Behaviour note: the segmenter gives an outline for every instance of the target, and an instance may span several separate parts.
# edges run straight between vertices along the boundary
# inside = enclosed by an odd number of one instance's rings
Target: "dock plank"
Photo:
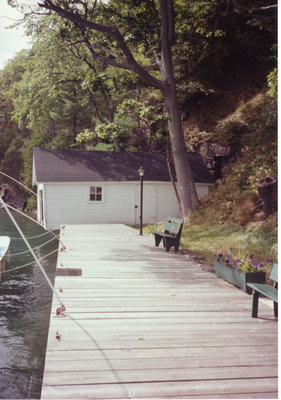
[[[263,378],[251,379],[251,386],[247,379],[228,380],[174,381],[158,382],[138,383],[134,382],[130,383],[104,384],[78,385],[48,385],[45,398],[52,399],[120,399],[133,398],[137,397],[150,399],[154,397],[167,398],[172,398],[180,396],[184,397],[197,395],[197,398],[202,395],[207,396],[216,395],[225,396],[222,398],[235,398],[235,394],[243,394],[245,398],[252,398],[252,393],[272,392],[276,392],[277,378]]]
[[[41,399],[116,399],[133,398],[137,399],[190,398],[197,399],[228,398],[278,398],[278,343],[277,324],[273,314],[271,303],[261,301],[258,319],[251,318],[251,296],[207,272],[186,255],[167,253],[161,248],[155,248],[153,237],[139,236],[138,232],[123,225],[70,225],[61,230],[61,237],[66,247],[65,251],[59,252],[57,267],[66,269],[82,268],[82,276],[56,276],[55,286],[66,309],[66,317],[56,317],[55,312],[60,303],[54,296],[52,308]]]
[[[74,384],[92,384],[93,381],[99,384],[119,383],[120,382],[126,383],[133,382],[144,382],[186,381],[234,379],[259,378],[272,378],[272,372],[277,375],[277,365],[274,370],[272,366],[260,366],[258,373],[255,366],[207,367],[200,366],[196,368],[194,367],[184,368],[174,367],[175,363],[172,359],[170,363],[166,368],[162,367],[157,369],[153,368],[149,362],[142,368],[134,368],[132,365],[131,369],[114,369],[114,370],[98,368],[93,364],[93,368],[90,367],[86,370],[74,369],[60,370],[46,372],[45,380],[45,384],[56,385],[67,385],[70,381]]]

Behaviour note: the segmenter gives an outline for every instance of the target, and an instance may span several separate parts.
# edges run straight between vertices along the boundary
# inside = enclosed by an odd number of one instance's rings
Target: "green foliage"
[[[34,196],[32,196],[28,198],[27,203],[27,208],[30,210],[36,210],[37,208],[37,198]]]
[[[216,182],[209,195],[201,200],[199,208],[192,216],[191,220],[196,223],[209,221],[215,223],[222,223],[229,222],[244,225],[252,221],[253,217],[257,212],[256,203],[258,199],[257,183],[265,176],[277,176],[277,167],[276,104],[275,100],[268,101],[267,97],[263,97],[258,102],[244,107],[243,111],[240,116],[241,121],[230,121],[220,126],[216,134],[215,138],[223,138],[223,145],[235,145],[239,152],[239,157],[237,162],[224,170],[224,177]]]
[[[271,5],[270,0],[263,1],[255,0],[249,2],[242,0],[205,0],[189,1],[179,0],[175,2],[176,24],[176,43],[174,48],[175,72],[177,79],[179,95],[182,102],[187,101],[193,94],[188,89],[187,82],[194,82],[207,87],[220,87],[220,83],[235,68],[239,68],[242,76],[246,71],[250,64],[253,69],[265,61],[270,61],[273,66],[275,62],[275,46],[277,39],[276,9],[269,13],[259,7]],[[256,8],[255,12],[250,10]]]
[[[247,225],[246,230],[247,234],[253,234],[255,237],[257,242],[262,249],[268,246],[271,250],[271,257],[276,258],[278,253],[278,217],[277,213],[272,214],[274,215],[269,216],[266,220],[259,223],[255,223],[253,222]]]
[[[225,247],[221,250],[216,250],[214,254],[216,261],[226,265],[232,268],[242,271],[246,273],[259,272],[265,269],[271,269],[273,264],[273,260],[274,259],[270,258],[259,260],[258,261],[253,252],[249,251],[247,243],[243,242],[238,245],[238,247]]]
[[[123,135],[128,134],[128,127],[122,125],[117,123],[118,122],[109,122],[111,123],[104,124],[100,124],[96,126],[95,131],[98,137],[104,138],[104,139],[112,137],[117,137]]]
[[[161,143],[163,140],[166,125],[169,118],[167,114],[162,112],[160,108],[140,101],[132,98],[123,100],[123,102],[117,106],[115,114],[114,122],[101,123],[97,122],[92,130],[86,129],[78,134],[76,139],[79,144],[84,142],[89,143],[96,142],[99,138],[108,140],[115,137],[127,137],[136,135],[136,131],[140,131],[142,132],[149,131],[149,135],[154,137],[157,142]],[[152,125],[157,127],[157,130],[152,130]]]
[[[233,146],[238,152],[243,149],[251,148],[254,142],[256,146],[262,146],[268,142],[268,141],[276,143],[277,121],[277,109],[276,98],[269,99],[264,93],[260,93],[247,102],[243,102],[242,105],[224,120],[219,123],[212,134],[212,141],[223,146]]]
[[[72,65],[72,71],[65,67],[65,61],[62,57],[62,51],[58,52],[59,50],[55,43],[40,43],[33,47],[33,52],[25,66],[25,70],[20,81],[13,83],[10,88],[10,95],[13,99],[14,107],[14,119],[21,128],[28,128],[31,132],[46,131],[52,136],[54,136],[67,126],[69,130],[73,130],[72,142],[74,141],[76,125],[80,125],[83,118],[83,125],[88,120],[87,115],[88,108],[84,101],[84,93],[80,87],[79,79],[76,76],[78,66],[74,59],[71,61]]]
[[[49,139],[48,147],[53,148],[64,148],[64,149],[76,147],[76,143],[73,143],[73,133],[71,130],[65,129],[61,129],[55,137],[50,140]]]
[[[111,143],[109,143],[99,142],[97,145],[93,146],[90,145],[86,146],[86,149],[90,150],[103,151],[114,151],[114,145]]]
[[[25,185],[29,187],[32,187],[32,172],[33,152],[33,148],[37,147],[41,148],[48,147],[49,140],[49,136],[47,133],[43,134],[39,132],[30,137],[28,141],[24,141],[26,142],[22,148],[22,154],[24,165],[24,169],[22,173],[24,180]]]
[[[193,213],[192,220],[196,222],[207,220],[211,222],[221,223],[230,222],[245,225],[251,221],[256,212],[256,202],[258,199],[257,184],[260,179],[267,175],[276,175],[276,164],[269,154],[265,161],[264,156],[256,156],[252,151],[243,155],[239,161],[229,169],[228,173],[225,171],[226,176],[215,184],[208,196],[202,199],[198,210]],[[274,155],[274,150],[271,151]]]
[[[97,134],[93,131],[89,129],[84,129],[83,131],[79,133],[76,137],[76,141],[79,143],[88,142],[93,142],[96,138],[97,140]]]
[[[228,120],[218,125],[213,140],[218,143],[224,146],[230,146],[234,148],[235,149],[240,146],[241,140],[243,136],[247,131],[247,126],[244,121],[238,120],[239,121],[232,120]]]
[[[149,89],[131,72],[106,65],[106,61],[122,64],[125,60],[116,42],[100,32],[94,32],[65,20],[54,14],[26,16],[26,28],[33,41],[32,49],[19,54],[3,71],[4,87],[0,100],[0,123],[7,115],[12,116],[17,125],[16,130],[10,126],[3,131],[0,126],[0,155],[4,156],[15,137],[21,138],[25,145],[22,151],[25,169],[23,174],[27,183],[31,185],[32,148],[36,146],[49,147],[71,147],[85,142],[94,145],[111,142],[118,137],[124,149],[163,150],[169,146],[167,138],[167,116],[163,111],[163,103],[156,90]],[[173,50],[173,58],[181,107],[189,112],[190,99],[199,109],[201,97],[208,97],[210,87],[224,89],[225,80],[232,79],[231,68],[237,68],[243,74],[260,67],[263,62],[273,71],[268,75],[269,94],[275,98],[277,87],[277,72],[275,68],[276,14],[263,11],[250,11],[272,3],[268,0],[253,0],[250,5],[247,0],[175,0],[175,44]],[[231,116],[218,125],[215,132],[203,127],[198,135],[194,133],[191,139],[193,147],[199,148],[203,141],[215,141],[226,146],[232,145],[237,151],[239,162],[226,172],[223,182],[218,182],[208,199],[201,202],[209,211],[204,214],[203,205],[198,216],[217,221],[229,220],[244,224],[250,219],[249,215],[255,206],[256,183],[263,174],[276,174],[276,138],[273,133],[276,129],[276,102],[266,100],[257,105],[247,104],[238,116]],[[159,60],[161,51],[158,2],[147,0],[111,0],[105,3],[87,0],[82,2],[64,0],[58,2],[68,10],[96,22],[120,27],[126,44],[130,46],[134,57],[149,71],[149,64],[156,68],[151,74],[159,77]]]
[[[135,99],[126,99],[118,106],[117,111],[120,116],[130,116],[130,118],[135,119],[139,118],[143,121],[148,125],[152,121],[167,122],[169,118],[167,114],[160,112],[159,107],[153,106],[139,101]]]
[[[140,0],[132,2],[131,0],[112,0],[108,2],[108,6],[106,12],[107,22],[118,25],[121,29],[127,32],[125,36],[126,42],[138,50],[140,50],[144,53],[151,51],[151,49],[159,49],[159,38],[157,34],[160,26],[158,7],[158,2],[147,0]]]
[[[277,96],[278,84],[278,79],[277,68],[274,68],[269,74],[267,78],[269,88],[268,94],[270,97],[274,97]]]
[[[211,132],[207,132],[203,131],[201,132],[189,132],[188,135],[188,142],[191,147],[193,150],[194,151],[200,152],[200,150],[201,146],[205,144],[207,142],[212,142],[213,140],[213,135]]]
[[[246,229],[240,226],[226,223],[222,224],[205,222],[201,224],[197,224],[189,220],[187,220],[184,226],[181,238],[181,249],[193,254],[197,258],[210,264],[213,265],[215,260],[214,253],[217,249],[233,248],[238,248],[242,242],[246,243],[249,254],[254,254],[257,260],[263,260],[270,259],[277,260],[277,216],[274,215],[265,221],[251,224],[251,230],[248,226]],[[268,232],[268,235],[264,235],[264,232]],[[267,272],[269,275],[270,271],[268,268]]]
[[[4,157],[1,162],[0,166],[0,170],[4,171],[7,174],[13,177],[18,180],[21,180],[21,172],[23,168],[23,161],[21,151],[23,144],[23,140],[20,136],[16,136],[11,142],[6,152]]]

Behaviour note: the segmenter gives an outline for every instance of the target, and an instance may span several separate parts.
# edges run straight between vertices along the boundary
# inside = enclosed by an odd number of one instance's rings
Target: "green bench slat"
[[[160,232],[154,231],[153,232],[155,236],[155,245],[158,247],[162,239],[163,239],[163,244],[166,249],[167,253],[169,251],[172,246],[174,246],[176,252],[178,251],[180,240],[181,233],[183,224],[183,220],[178,218],[172,217],[167,217],[164,227],[164,233]]]
[[[261,294],[267,297],[276,302],[278,302],[278,289],[266,284],[260,284],[248,283],[247,286],[257,291]]]
[[[278,315],[278,287],[277,289],[278,281],[278,264],[274,264],[271,272],[269,278],[274,282],[273,286],[267,284],[257,283],[248,283],[247,286],[252,289],[252,316],[253,318],[257,318],[258,314],[258,307],[259,295],[261,294],[270,299],[273,300],[274,312],[275,317],[279,316]]]

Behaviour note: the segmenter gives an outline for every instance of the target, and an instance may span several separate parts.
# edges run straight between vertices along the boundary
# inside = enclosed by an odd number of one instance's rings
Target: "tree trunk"
[[[183,216],[184,217],[188,216],[191,212],[198,204],[198,198],[185,145],[184,136],[179,109],[176,90],[176,85],[174,75],[171,49],[173,38],[174,23],[173,6],[173,0],[159,0],[161,20],[161,60],[160,67],[164,83],[162,90],[164,100],[165,110],[170,117],[168,124],[172,152],[178,183],[178,188]]]
[[[115,151],[117,151],[117,152],[121,151],[121,147],[119,141],[117,137],[113,137],[113,142],[115,147]]]
[[[116,26],[111,25],[101,24],[83,17],[78,13],[72,12],[60,5],[61,2],[52,0],[42,0],[42,3],[38,3],[39,6],[55,12],[62,17],[71,21],[77,26],[83,26],[110,36],[118,43],[118,48],[124,54],[121,58],[114,52],[117,59],[113,61],[110,57],[94,56],[108,65],[133,71],[149,85],[160,90],[163,95],[165,108],[171,119],[169,123],[170,140],[179,189],[179,194],[181,201],[183,217],[187,217],[198,204],[198,200],[185,145],[176,91],[176,85],[174,77],[171,48],[174,36],[174,0],[158,0],[161,20],[160,45],[161,43],[161,59],[159,62],[159,66],[163,79],[158,79],[139,63],[128,46],[124,37]],[[87,45],[94,50],[91,44],[85,43]],[[110,49],[106,52],[110,54]]]
[[[172,183],[175,194],[179,206],[180,216],[178,217],[182,218],[183,216],[181,205],[181,203],[180,199],[174,178],[171,168],[171,154],[167,154],[167,156],[166,158],[169,175]]]
[[[74,111],[73,120],[73,143],[76,143],[77,131],[77,116],[76,111]]]
[[[169,128],[169,132],[172,152],[176,173],[178,185],[178,191],[180,198],[183,217],[187,217],[198,204],[198,199],[189,161],[186,148],[185,146],[184,137],[177,100],[175,93],[173,95],[173,90],[170,85],[169,87],[163,94],[166,111],[172,119],[168,122]]]
[[[76,99],[77,95],[76,90],[77,89],[73,88],[73,102],[74,106],[73,111],[73,141],[74,145],[76,143],[77,131],[77,114],[76,107],[77,103]]]

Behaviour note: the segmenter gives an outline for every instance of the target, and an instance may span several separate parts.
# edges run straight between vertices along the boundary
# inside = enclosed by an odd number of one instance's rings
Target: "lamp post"
[[[138,171],[140,178],[140,235],[142,235],[143,216],[143,184],[144,170],[141,166]]]

